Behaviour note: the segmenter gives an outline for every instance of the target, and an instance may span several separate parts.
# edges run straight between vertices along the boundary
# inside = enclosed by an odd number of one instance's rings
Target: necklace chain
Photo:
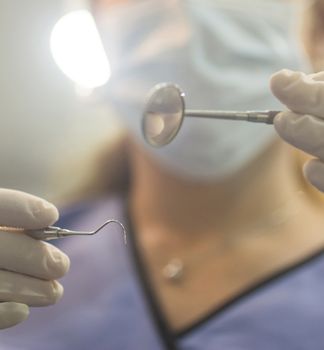
[[[265,228],[270,229],[274,229],[279,227],[286,223],[291,218],[300,212],[300,203],[305,194],[301,189],[281,205],[267,215],[265,218],[259,219],[251,226],[249,237],[260,236],[261,233]],[[232,244],[234,240],[227,239],[224,245],[215,247],[209,244],[209,249],[203,253],[198,254],[185,261],[179,257],[173,257],[162,267],[161,272],[165,280],[172,283],[177,284],[183,281],[188,272],[188,268],[202,260],[206,260],[211,254],[215,257],[225,253],[225,248]]]

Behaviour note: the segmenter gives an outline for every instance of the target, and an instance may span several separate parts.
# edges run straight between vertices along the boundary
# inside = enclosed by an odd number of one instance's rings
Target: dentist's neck
[[[257,218],[266,218],[269,214],[288,201],[301,189],[296,176],[296,166],[294,158],[291,154],[291,149],[280,141],[276,141],[256,160],[239,173],[221,182],[197,183],[175,177],[162,168],[137,144],[132,144],[132,180],[130,198],[130,206],[135,224],[155,227],[160,225],[168,230],[186,234],[198,234],[203,231],[224,232],[233,231],[247,227],[255,222]]]

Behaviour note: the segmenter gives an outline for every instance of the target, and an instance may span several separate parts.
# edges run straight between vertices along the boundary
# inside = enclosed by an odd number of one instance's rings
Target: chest
[[[166,279],[163,273],[163,268],[156,260],[154,254],[148,253],[142,250],[142,256],[146,271],[146,277],[151,285],[153,294],[156,299],[162,313],[173,331],[177,332],[187,328],[203,319],[209,314],[217,311],[227,304],[231,304],[235,300],[242,295],[251,293],[254,289],[262,291],[262,286],[272,280],[278,278],[293,269],[315,250],[318,243],[315,239],[312,245],[297,245],[291,248],[290,254],[286,251],[287,244],[272,239],[268,242],[263,241],[248,242],[246,246],[242,245],[238,248],[233,248],[220,254],[213,255],[206,257],[196,264],[188,264],[184,261],[180,278],[176,279]]]

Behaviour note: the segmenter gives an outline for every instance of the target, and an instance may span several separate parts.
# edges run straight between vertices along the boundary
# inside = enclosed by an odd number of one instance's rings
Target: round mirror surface
[[[184,113],[184,94],[176,85],[170,84],[158,84],[149,93],[143,114],[142,128],[145,139],[151,145],[155,147],[163,146],[171,142],[178,132],[182,124]]]

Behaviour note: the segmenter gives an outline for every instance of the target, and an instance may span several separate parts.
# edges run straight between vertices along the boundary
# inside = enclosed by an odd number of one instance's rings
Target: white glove
[[[21,322],[27,318],[29,313],[29,306],[44,306],[56,303],[63,293],[63,288],[55,279],[62,277],[69,269],[69,258],[57,248],[45,242],[35,240],[20,232],[8,232],[0,227],[0,329],[11,327]],[[57,209],[51,204],[37,197],[19,191],[0,189],[0,226],[31,229],[39,229],[53,224],[58,218]]]
[[[271,86],[273,94],[284,104],[288,107],[290,111],[285,111],[276,116],[274,122],[275,127],[279,135],[289,143],[311,155],[317,157],[307,162],[304,167],[304,174],[310,183],[323,192],[324,192],[324,72],[309,75],[299,72],[295,72],[288,70],[282,70],[272,76],[271,81]]]

